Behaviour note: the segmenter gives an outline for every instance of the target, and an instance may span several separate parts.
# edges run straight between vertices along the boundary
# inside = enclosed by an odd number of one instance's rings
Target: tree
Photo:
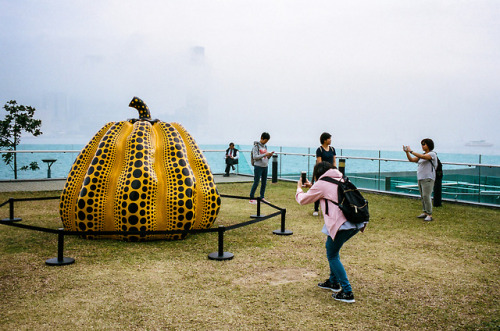
[[[3,108],[7,113],[2,121],[0,121],[0,148],[15,152],[21,141],[21,133],[24,132],[30,133],[34,136],[38,136],[42,134],[39,128],[41,127],[42,121],[34,118],[34,114],[36,109],[30,106],[18,105],[14,99],[5,104]],[[2,157],[5,163],[10,166],[14,173],[15,180],[17,177],[17,153],[3,153]],[[37,170],[39,167],[37,162],[31,162],[30,165],[21,166],[20,170]]]

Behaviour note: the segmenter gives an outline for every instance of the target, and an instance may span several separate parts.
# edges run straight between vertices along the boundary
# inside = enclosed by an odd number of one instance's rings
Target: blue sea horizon
[[[50,151],[60,151],[56,153],[18,153],[18,167],[37,161],[41,169],[34,171],[18,171],[18,179],[39,179],[47,177],[47,164],[43,163],[41,159],[58,159],[51,167],[52,178],[66,178],[75,159],[85,144],[22,144],[18,146],[18,150]],[[379,170],[379,161],[348,159],[346,166],[350,172],[393,172],[416,171],[416,165],[406,161],[406,156],[402,151],[380,150],[346,149],[336,148],[337,157],[345,156],[350,157],[381,158],[401,161],[381,161]],[[289,147],[268,145],[269,150],[284,153],[280,158],[279,172],[284,176],[293,175],[299,175],[301,171],[311,172],[315,161],[315,157],[297,156],[288,154],[314,154],[317,147]],[[500,165],[500,155],[453,153],[438,153],[441,162],[494,165]],[[216,144],[199,145],[203,151],[213,173],[223,173],[225,168],[223,152],[210,152],[214,151],[224,151],[228,145]],[[252,174],[250,163],[250,153],[251,145],[237,145],[236,147],[242,151],[239,166],[239,173]],[[0,180],[14,180],[13,170],[2,161],[0,165]],[[457,169],[465,166],[454,166],[448,165],[446,169]],[[61,151],[73,151],[64,153]]]

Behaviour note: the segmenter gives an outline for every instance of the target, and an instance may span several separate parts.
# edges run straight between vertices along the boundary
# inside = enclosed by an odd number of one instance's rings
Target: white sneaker
[[[427,214],[423,213],[418,216],[416,217],[419,218],[426,218],[427,216]]]
[[[314,211],[313,214],[313,216],[319,216],[319,212],[318,211]]]
[[[430,216],[426,216],[428,217],[425,217],[424,221],[433,221],[433,218]]]
[[[257,201],[253,199],[252,199],[248,201],[250,202],[249,203],[254,205],[257,204]]]

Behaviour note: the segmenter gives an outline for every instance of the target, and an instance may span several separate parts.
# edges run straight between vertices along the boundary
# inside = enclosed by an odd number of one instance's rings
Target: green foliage
[[[18,105],[14,99],[5,104],[3,108],[7,113],[2,121],[0,119],[0,149],[16,151],[21,141],[21,136],[23,132],[30,133],[34,136],[38,136],[42,134],[41,128],[42,121],[34,118],[34,116],[36,109],[30,106]],[[17,157],[16,153],[3,153],[2,157],[5,163],[10,166],[14,173],[15,179],[17,179]],[[35,170],[39,169],[37,162],[33,162],[29,165],[21,166],[20,170]]]

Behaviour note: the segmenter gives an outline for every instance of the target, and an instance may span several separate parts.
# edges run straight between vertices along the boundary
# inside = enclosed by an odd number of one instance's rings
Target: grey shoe
[[[425,217],[424,221],[433,221],[433,218],[430,216],[426,216],[428,217]]]
[[[423,213],[418,216],[416,217],[419,218],[426,218],[428,215],[424,213]]]

